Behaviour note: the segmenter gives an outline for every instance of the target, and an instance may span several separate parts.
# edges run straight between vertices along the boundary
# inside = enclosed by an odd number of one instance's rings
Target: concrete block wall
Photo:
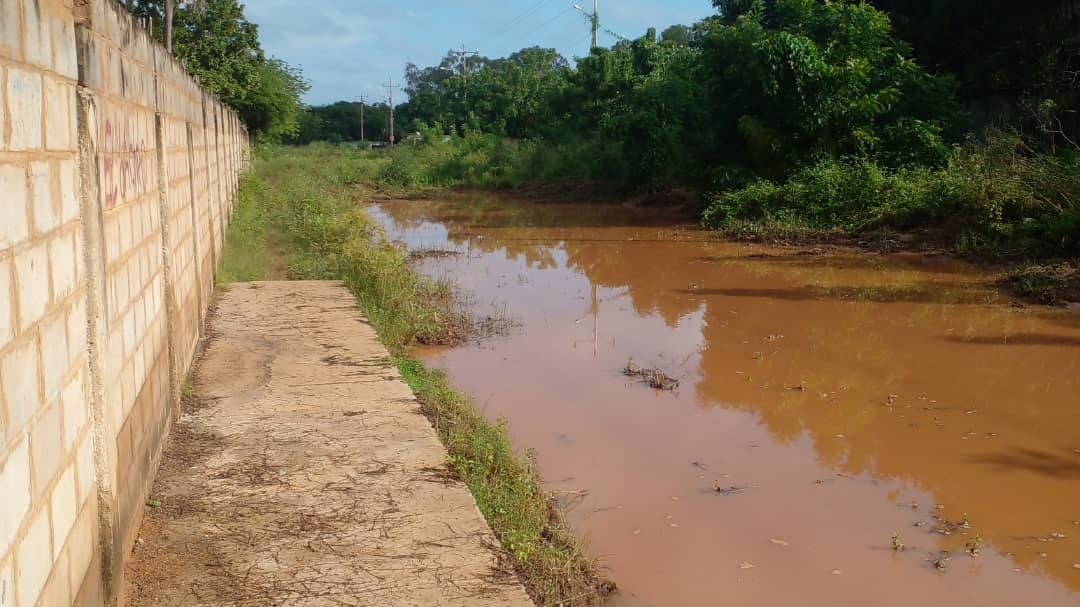
[[[113,0],[0,0],[0,607],[116,604],[124,599],[123,566],[135,540],[144,505],[171,422],[180,413],[180,381],[191,365],[201,333],[239,177],[248,157],[247,134],[236,115],[211,96]]]
[[[76,87],[78,79],[73,12],[61,2],[4,0],[0,2],[0,606],[71,605],[77,596],[93,597],[97,591],[92,580],[97,561],[97,509],[93,431],[88,399],[89,387],[86,272],[82,252],[85,238],[79,196]]]

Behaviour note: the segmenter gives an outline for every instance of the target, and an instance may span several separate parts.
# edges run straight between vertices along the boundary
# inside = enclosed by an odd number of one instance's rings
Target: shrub
[[[742,222],[769,222],[823,229],[838,228],[852,232],[883,227],[909,229],[930,226],[948,226],[955,232],[959,248],[1021,250],[1041,254],[1073,254],[1080,251],[1080,164],[1073,158],[1033,154],[1015,137],[997,133],[985,145],[972,142],[953,150],[946,166],[940,169],[921,167],[889,169],[866,159],[825,160],[799,170],[783,184],[760,179],[742,188],[708,196],[703,221],[709,226],[723,229]]]

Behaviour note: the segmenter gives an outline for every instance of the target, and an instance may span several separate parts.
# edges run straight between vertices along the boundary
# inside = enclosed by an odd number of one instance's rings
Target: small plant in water
[[[656,367],[639,367],[630,359],[624,367],[622,372],[625,376],[632,377],[637,377],[643,380],[649,386],[657,390],[673,391],[679,387],[679,380],[668,375]]]
[[[947,570],[948,564],[950,557],[950,553],[946,551],[942,551],[933,559],[932,563],[936,570],[944,572],[943,571]]]
[[[898,532],[894,532],[891,538],[891,546],[894,551],[901,551],[905,549],[905,545],[902,540],[901,536]]]
[[[984,543],[981,534],[977,534],[973,540],[965,544],[966,551],[973,557],[978,557]]]

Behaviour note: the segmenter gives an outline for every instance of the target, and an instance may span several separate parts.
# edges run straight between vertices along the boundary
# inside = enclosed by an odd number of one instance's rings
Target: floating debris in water
[[[771,334],[766,336],[764,340],[772,342],[783,340],[785,336],[782,334]]]
[[[740,569],[747,570],[745,569],[750,569],[755,567],[755,565],[747,561],[744,561],[744,562],[740,564]]]
[[[830,571],[832,575],[842,575],[843,571],[839,569],[834,569]]]
[[[636,365],[630,359],[625,366],[622,371],[625,376],[632,377],[637,377],[641,379],[648,385],[656,390],[673,391],[679,387],[679,380],[668,375],[658,368],[652,368],[640,367]]]
[[[932,530],[942,535],[950,535],[962,529],[970,529],[970,524],[967,513],[963,513],[960,521],[951,521],[944,517],[936,515],[934,517],[938,523]]]
[[[770,538],[770,542],[776,545],[785,547],[789,546],[789,543],[783,540],[774,538]]]
[[[409,251],[406,258],[410,262],[414,262],[426,259],[435,258],[443,258],[461,256],[462,252],[457,250],[433,247],[422,247]]]
[[[714,491],[719,494],[724,495],[729,495],[741,493],[745,491],[749,487],[733,486],[735,485],[724,487],[717,481],[714,486]]]

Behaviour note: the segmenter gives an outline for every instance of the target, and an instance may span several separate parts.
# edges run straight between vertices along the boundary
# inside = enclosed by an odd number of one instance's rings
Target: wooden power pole
[[[388,89],[389,99],[389,136],[390,145],[393,146],[395,142],[394,131],[394,113],[393,92],[395,88],[400,88],[400,85],[395,85],[391,78],[388,84],[384,84],[383,86]]]
[[[362,146],[365,140],[365,123],[364,113],[366,96],[362,95],[360,97],[360,142]]]
[[[475,56],[479,56],[479,50],[468,51],[464,44],[461,49],[452,51],[460,57],[462,75],[463,79],[463,100],[467,102],[467,76],[468,72],[467,65],[467,57],[470,55]]]

